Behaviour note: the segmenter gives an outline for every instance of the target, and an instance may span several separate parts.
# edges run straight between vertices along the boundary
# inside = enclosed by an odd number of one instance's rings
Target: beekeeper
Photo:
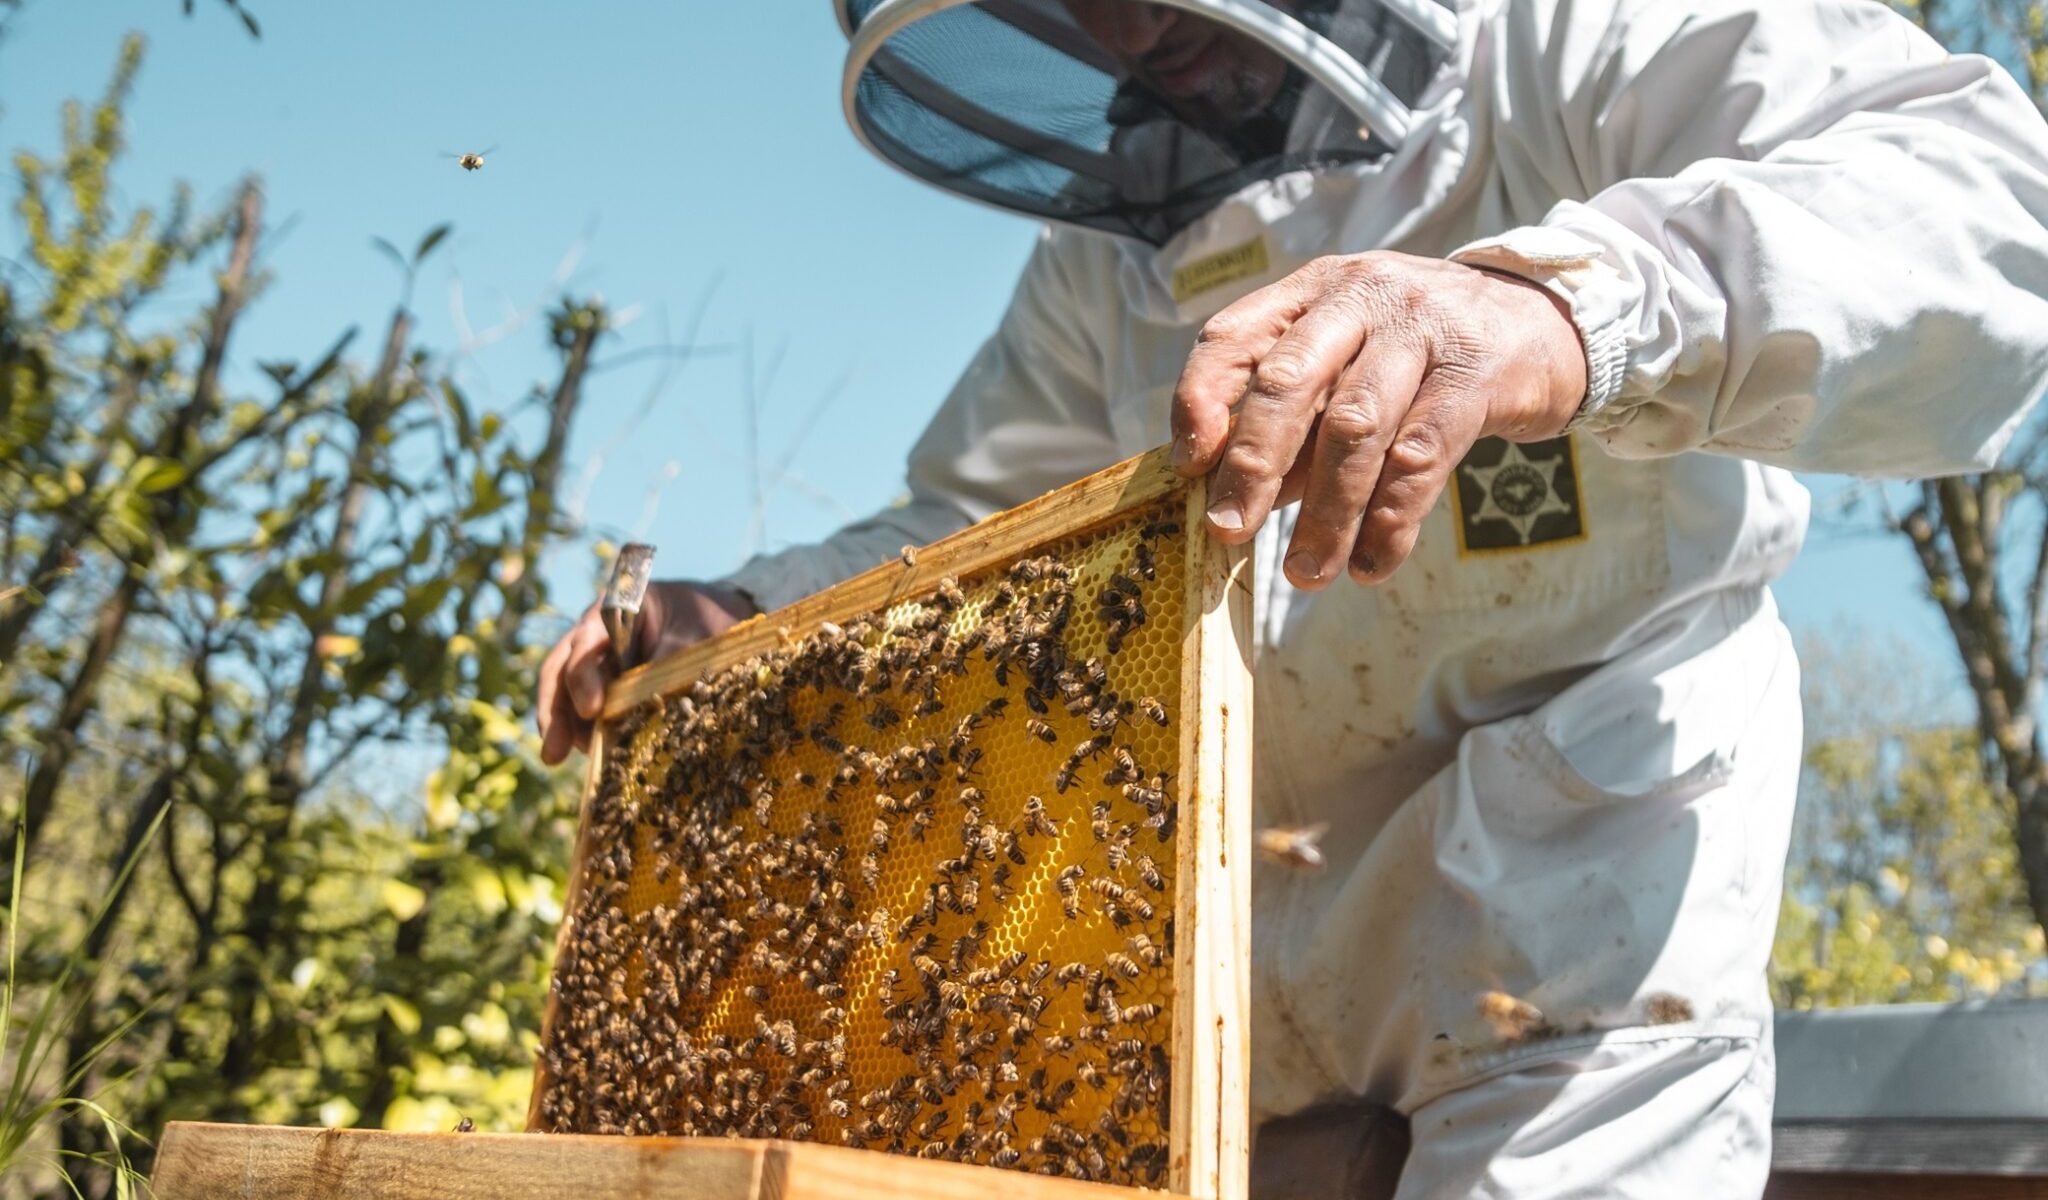
[[[665,585],[651,600],[648,648],[671,648],[1170,439],[1181,470],[1211,475],[1213,536],[1256,545],[1258,822],[1330,825],[1320,874],[1261,869],[1254,880],[1254,1118],[1362,1099],[1389,1104],[1412,1122],[1400,1197],[1758,1196],[1768,1168],[1773,1065],[1766,976],[1801,753],[1798,665],[1768,587],[1801,547],[1809,501],[1790,469],[1912,477],[1989,467],[2048,379],[2048,128],[1991,60],[1950,53],[1871,0],[1170,0],[840,0],[851,43],[844,97],[857,135],[890,163],[953,192],[1046,221],[1008,312],[909,455],[910,501],[811,545],[755,559],[718,586]],[[588,616],[548,659],[540,697],[549,758],[585,737],[607,676],[602,627]]]

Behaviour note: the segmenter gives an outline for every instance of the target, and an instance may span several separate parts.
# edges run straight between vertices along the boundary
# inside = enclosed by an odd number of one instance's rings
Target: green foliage
[[[560,376],[507,411],[477,413],[441,356],[415,345],[405,299],[418,266],[449,234],[436,225],[399,258],[404,288],[373,346],[351,329],[297,357],[229,346],[263,285],[263,195],[251,180],[222,212],[196,212],[182,190],[165,209],[123,209],[112,173],[123,149],[122,107],[143,53],[131,38],[99,103],[66,108],[59,153],[15,155],[23,247],[0,284],[0,797],[16,798],[17,834],[0,856],[27,861],[20,995],[77,1019],[37,1026],[49,1070],[23,1074],[27,1153],[92,1156],[116,1150],[114,1116],[143,1131],[181,1117],[448,1128],[463,1114],[489,1129],[520,1125],[573,827],[574,782],[540,766],[528,708],[541,649],[529,619],[552,616],[535,563],[565,533],[555,495],[585,373],[610,321],[601,304],[565,298],[540,331],[560,355]],[[378,784],[425,774],[437,757],[423,797]],[[7,1151],[11,1108],[0,1107],[0,1154]]]
[[[2010,800],[1985,782],[1975,730],[1925,725],[1919,698],[1939,689],[1901,648],[1873,656],[1824,641],[1806,646],[1810,734],[1796,830],[1771,966],[1773,995],[1779,1006],[1797,1009],[1911,1001],[1939,1001],[2048,993],[2048,965],[2041,928],[2033,920],[2011,830]]]
[[[79,1191],[76,1168],[90,1162],[104,1168],[114,1196],[121,1200],[137,1195],[145,1183],[128,1159],[122,1142],[134,1133],[95,1098],[80,1094],[79,1085],[104,1053],[132,1029],[134,1018],[115,1025],[82,1053],[64,1059],[65,1076],[52,1087],[44,1087],[53,1056],[86,1024],[85,1008],[96,989],[97,979],[78,987],[76,981],[95,969],[103,972],[106,964],[91,962],[91,935],[103,926],[115,896],[123,890],[166,813],[160,810],[137,849],[118,868],[108,896],[87,923],[82,936],[65,951],[55,977],[43,988],[32,1012],[27,1010],[17,971],[21,924],[24,838],[18,838],[6,921],[7,975],[0,989],[0,1045],[7,1053],[0,1093],[0,1181],[20,1178],[28,1166],[43,1165],[74,1193]],[[56,1123],[75,1115],[97,1123],[107,1148],[97,1153],[66,1149],[40,1154],[34,1143]]]

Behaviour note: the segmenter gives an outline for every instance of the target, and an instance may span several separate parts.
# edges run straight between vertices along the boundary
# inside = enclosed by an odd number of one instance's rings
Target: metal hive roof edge
[[[2037,1120],[2048,1130],[2048,1003],[2033,1001],[1982,1001],[1951,1004],[1908,1004],[1780,1013],[1775,1024],[1778,1070],[1776,1122],[1970,1119]]]

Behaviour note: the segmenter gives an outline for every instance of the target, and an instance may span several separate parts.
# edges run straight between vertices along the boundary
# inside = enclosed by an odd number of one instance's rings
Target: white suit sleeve
[[[908,501],[840,529],[822,542],[755,557],[723,582],[747,593],[765,611],[784,606],[896,556],[904,545],[923,545],[1115,462],[1118,456],[1105,407],[1100,355],[1087,333],[1086,308],[1075,286],[1071,234],[1043,232],[996,333],[983,345],[910,452],[907,469]]]
[[[1898,476],[1946,474],[1991,466],[2048,379],[2048,126],[2007,73],[1985,57],[1953,55],[1872,0],[1730,0],[1585,3],[1512,4],[1501,64],[1493,70],[1512,139],[1551,148],[1564,200],[1543,221],[1461,249],[1452,257],[1533,277],[1569,300],[1587,349],[1590,387],[1577,424],[1618,457],[1644,457],[1704,448],[1800,469]]]

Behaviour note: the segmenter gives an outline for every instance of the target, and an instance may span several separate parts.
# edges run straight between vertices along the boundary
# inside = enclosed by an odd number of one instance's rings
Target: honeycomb
[[[585,817],[583,876],[557,966],[536,1105],[542,1130],[790,1138],[1157,1187],[1167,1171],[1181,679],[1187,552],[1177,495],[1034,550],[1032,557],[937,586],[842,627],[828,624],[620,717]]]

